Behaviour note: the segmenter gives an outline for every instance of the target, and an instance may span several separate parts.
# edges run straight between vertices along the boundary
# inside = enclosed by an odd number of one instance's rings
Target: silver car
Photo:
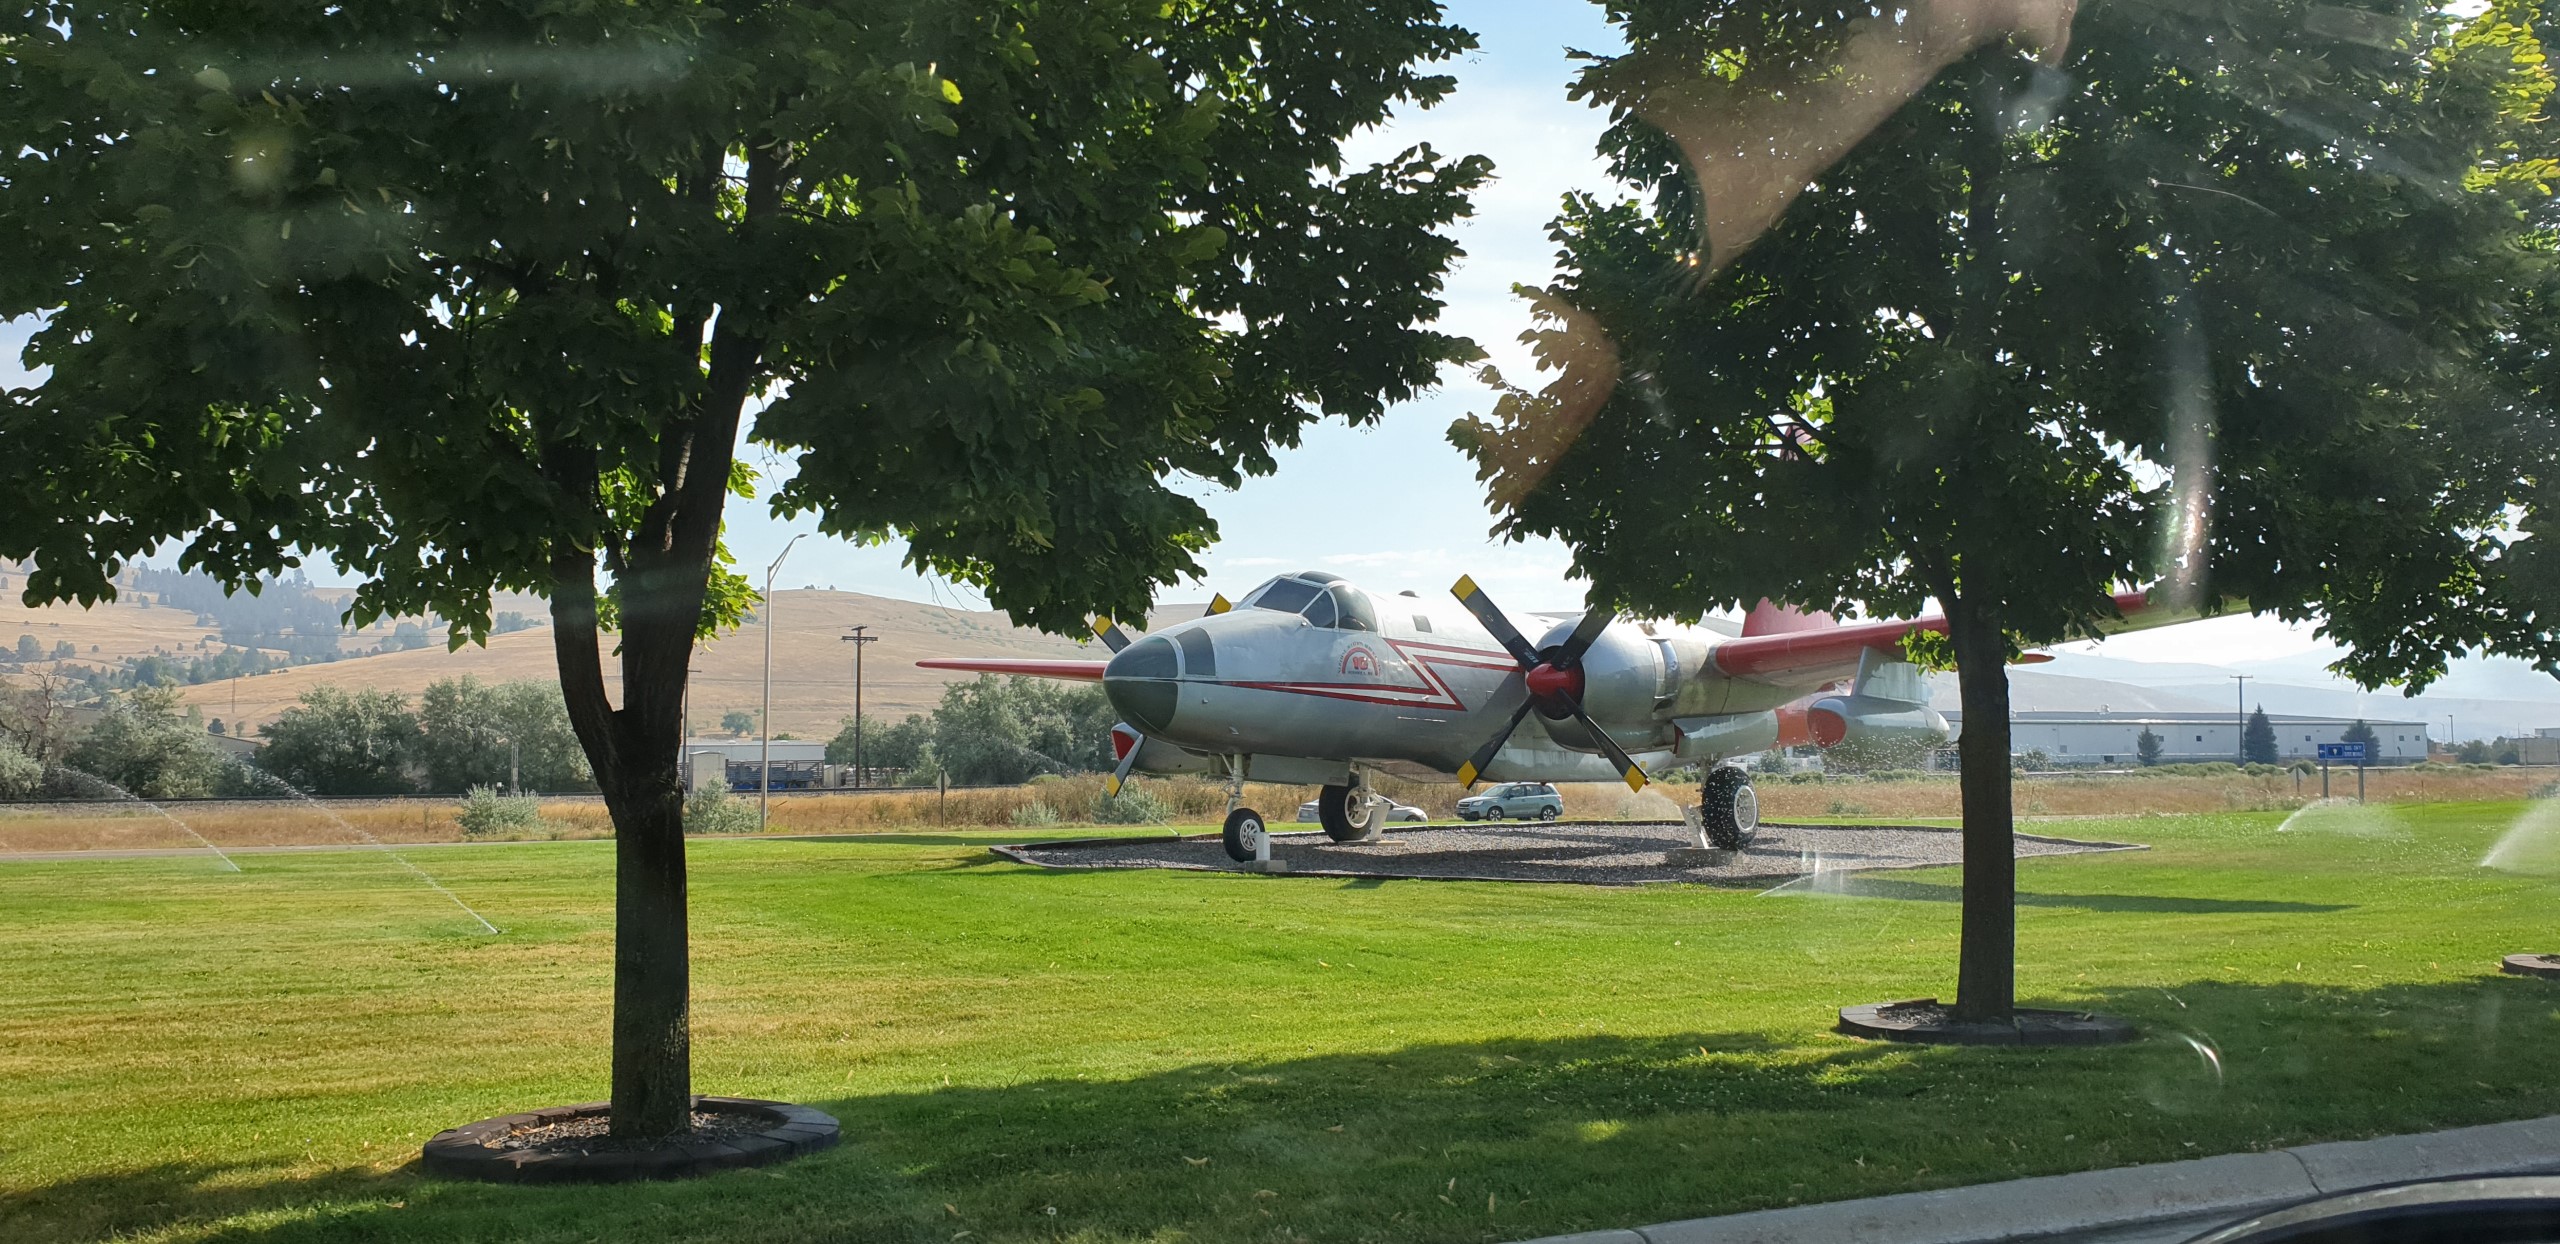
[[[1430,818],[1424,809],[1385,799],[1383,810],[1386,823],[1412,822],[1416,823],[1425,822]],[[1319,823],[1320,817],[1318,801],[1311,800],[1299,805],[1295,820],[1302,823]]]

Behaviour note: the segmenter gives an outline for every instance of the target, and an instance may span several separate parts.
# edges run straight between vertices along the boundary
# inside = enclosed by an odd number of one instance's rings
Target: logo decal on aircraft
[[[1339,668],[1341,673],[1374,676],[1379,672],[1376,656],[1364,645],[1353,645],[1342,657]]]

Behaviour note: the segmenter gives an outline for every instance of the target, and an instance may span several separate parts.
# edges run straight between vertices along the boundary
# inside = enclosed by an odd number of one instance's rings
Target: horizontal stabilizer
[[[936,658],[916,661],[918,668],[1027,676],[1098,683],[1103,677],[1107,662],[1102,660]]]

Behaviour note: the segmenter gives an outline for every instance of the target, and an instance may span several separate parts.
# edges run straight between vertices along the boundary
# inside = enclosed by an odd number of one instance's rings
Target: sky
[[[1503,542],[1488,534],[1493,521],[1469,463],[1444,438],[1453,419],[1489,411],[1493,398],[1469,374],[1452,368],[1436,391],[1392,409],[1381,422],[1356,430],[1333,420],[1309,428],[1301,447],[1278,454],[1278,470],[1232,491],[1202,485],[1192,488],[1220,525],[1222,539],[1204,558],[1204,581],[1167,590],[1165,600],[1205,599],[1212,590],[1234,597],[1278,571],[1301,568],[1330,569],[1377,591],[1444,592],[1461,573],[1471,574],[1510,612],[1579,609],[1585,585],[1569,578],[1570,552],[1554,541]],[[1571,48],[1606,51],[1619,45],[1596,5],[1454,0],[1450,17],[1479,35],[1480,49],[1445,68],[1459,79],[1457,92],[1435,109],[1414,111],[1354,144],[1353,157],[1375,159],[1425,140],[1445,155],[1484,154],[1493,160],[1497,177],[1456,232],[1467,253],[1449,279],[1442,328],[1472,337],[1515,382],[1535,375],[1517,336],[1530,325],[1525,306],[1511,291],[1518,284],[1543,284],[1553,272],[1553,246],[1544,233],[1562,195],[1573,189],[1618,194],[1593,152],[1604,114],[1566,100]],[[806,533],[775,580],[780,587],[819,586],[977,609],[986,604],[974,591],[905,569],[902,546],[859,548],[816,533],[813,522],[776,520],[761,505],[737,504],[729,515],[729,538],[742,566],[758,577],[795,534]],[[2307,629],[2244,616],[2108,640],[2105,654],[2124,659],[2215,663],[2283,657],[2324,647]],[[17,358],[29,326],[0,323],[0,386],[30,382]],[[762,448],[742,443],[741,452],[772,480],[792,469]],[[315,580],[332,581],[326,567],[314,565]]]

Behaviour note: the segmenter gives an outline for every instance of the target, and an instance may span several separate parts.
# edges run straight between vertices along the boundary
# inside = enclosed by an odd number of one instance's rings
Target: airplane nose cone
[[[1130,645],[1111,658],[1104,670],[1103,690],[1116,711],[1131,724],[1149,735],[1163,734],[1169,729],[1177,701],[1179,668],[1174,644],[1163,637],[1148,637]]]

